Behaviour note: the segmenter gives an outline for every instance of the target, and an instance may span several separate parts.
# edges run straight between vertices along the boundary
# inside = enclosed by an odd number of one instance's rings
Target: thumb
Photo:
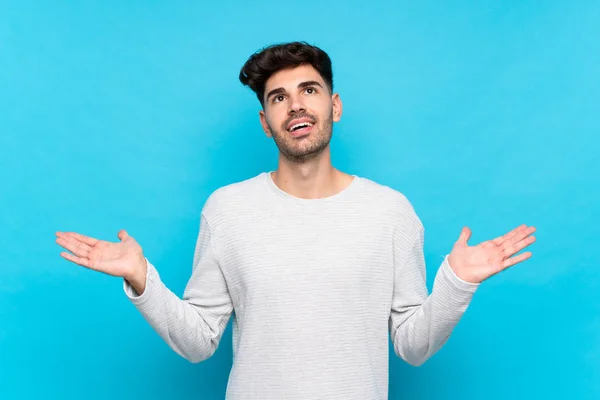
[[[458,245],[466,247],[467,245],[467,241],[470,239],[471,235],[471,230],[467,227],[465,225],[461,231],[461,233],[457,242],[456,242]]]
[[[128,233],[124,230],[120,230],[118,234],[118,238],[121,240],[125,240],[128,236],[129,237]]]

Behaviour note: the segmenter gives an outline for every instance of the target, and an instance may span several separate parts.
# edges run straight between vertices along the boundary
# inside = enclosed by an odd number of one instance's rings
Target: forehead
[[[316,69],[310,65],[303,65],[297,67],[281,70],[270,76],[265,85],[265,93],[267,93],[271,90],[281,87],[288,90],[295,88],[301,83],[307,81],[316,81],[325,86],[325,84],[322,78]]]

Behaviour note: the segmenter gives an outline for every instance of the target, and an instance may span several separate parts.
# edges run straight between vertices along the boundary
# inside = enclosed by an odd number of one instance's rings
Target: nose
[[[305,106],[303,103],[301,96],[297,95],[295,96],[291,96],[289,103],[288,113],[291,114],[297,114],[305,111]]]

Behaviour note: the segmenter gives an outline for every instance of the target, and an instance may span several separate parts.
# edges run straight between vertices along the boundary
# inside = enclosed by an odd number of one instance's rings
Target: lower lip
[[[291,136],[296,137],[304,136],[310,132],[314,126],[315,125],[303,128],[293,131],[289,132]]]

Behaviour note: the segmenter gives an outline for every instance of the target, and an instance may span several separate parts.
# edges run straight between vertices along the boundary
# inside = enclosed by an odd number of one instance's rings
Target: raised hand
[[[70,252],[60,252],[62,257],[78,265],[113,276],[122,277],[131,282],[140,294],[143,289],[143,283],[146,271],[145,259],[140,245],[124,229],[118,232],[118,238],[122,241],[115,243],[96,239],[73,232],[56,232],[56,243]]]
[[[525,225],[521,225],[506,234],[470,247],[467,243],[472,233],[468,227],[464,227],[448,258],[448,262],[457,276],[466,282],[479,283],[505,269],[510,267],[531,257],[531,252],[525,252],[515,256],[520,251],[535,242],[536,238],[532,235],[536,229]]]

